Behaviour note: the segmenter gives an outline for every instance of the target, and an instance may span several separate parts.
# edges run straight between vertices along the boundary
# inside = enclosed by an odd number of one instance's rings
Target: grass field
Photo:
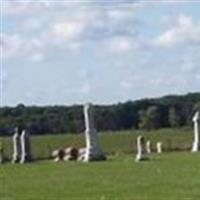
[[[0,166],[0,199],[3,200],[86,200],[159,200],[196,200],[200,199],[200,154],[187,152],[178,152],[174,153],[166,153],[162,155],[153,154],[148,162],[134,163],[134,158],[132,154],[109,156],[108,161],[91,163],[78,163],[74,162],[60,163],[53,163],[49,161],[42,161],[24,165],[15,165],[7,164]]]
[[[19,164],[13,165],[8,162],[0,166],[0,200],[196,200],[200,199],[200,153],[189,153],[192,142],[192,129],[188,128],[182,129],[164,129],[150,132],[130,131],[124,131],[112,133],[103,133],[100,138],[102,146],[108,157],[107,161],[90,163],[72,162],[54,163],[49,160],[38,160],[28,164],[22,165]],[[71,146],[84,146],[84,139],[83,135],[65,135],[34,136],[31,138],[34,157],[43,159],[49,157],[51,150],[58,147]],[[156,140],[164,142],[165,151],[162,155],[154,154],[150,155],[150,160],[145,162],[137,163],[134,161],[135,155],[136,137],[140,134],[144,135],[146,139],[151,139],[155,147]],[[7,158],[9,159],[12,151],[11,138],[1,138]]]
[[[101,143],[106,154],[110,155],[123,153],[128,154],[132,153],[136,151],[136,139],[138,135],[144,135],[146,140],[149,139],[152,141],[153,148],[155,148],[155,143],[158,141],[162,141],[164,146],[165,150],[169,151],[186,150],[190,150],[192,142],[193,132],[191,128],[180,128],[178,129],[164,129],[149,131],[143,131],[135,130],[101,133],[100,137]],[[39,159],[44,159],[49,158],[51,153],[55,148],[72,146],[79,147],[84,147],[84,135],[82,134],[77,135],[63,134],[59,134],[57,135],[35,136],[31,136],[32,150],[34,158]],[[12,154],[12,138],[0,138],[3,144],[6,157],[10,158]]]

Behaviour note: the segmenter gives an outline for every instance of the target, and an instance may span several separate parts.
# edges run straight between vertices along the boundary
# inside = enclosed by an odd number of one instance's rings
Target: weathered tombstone
[[[68,161],[77,160],[78,158],[78,149],[74,147],[68,147],[70,148],[66,148],[64,151],[65,155],[63,159],[64,161]]]
[[[198,111],[197,111],[194,116],[193,118],[194,128],[194,139],[192,148],[192,152],[198,152],[200,148],[199,133],[199,129],[200,115]]]
[[[151,141],[149,139],[146,143],[146,151],[149,155],[151,152]]]
[[[1,141],[0,143],[0,163],[1,165],[4,161],[3,148]]]
[[[57,162],[65,160],[64,159],[65,153],[63,149],[57,149],[53,151],[52,154],[51,154],[54,159],[54,162]]]
[[[151,152],[151,141],[149,139],[146,143],[146,151],[149,155]]]
[[[31,161],[31,155],[30,142],[30,138],[28,133],[24,130],[23,130],[21,134],[20,140],[21,144],[21,158],[20,163],[24,164],[23,163]]]
[[[16,163],[20,161],[21,148],[20,143],[20,137],[18,132],[18,128],[15,128],[14,134],[12,140],[13,138],[13,152],[12,159],[12,163]]]
[[[161,154],[163,150],[162,149],[162,145],[163,147],[162,142],[157,142],[156,146],[157,150],[157,153],[160,154]]]
[[[134,159],[138,162],[139,161],[146,160],[148,159],[146,154],[145,141],[143,136],[138,136],[137,139],[137,152],[136,159]]]
[[[94,126],[94,121],[93,108],[91,104],[87,104],[84,106],[84,110],[85,128],[86,128],[85,132],[86,144],[86,148],[84,158],[84,162],[94,161],[101,160],[105,160],[106,158],[104,154],[101,149],[98,138],[98,135],[96,130]]]
[[[84,159],[85,154],[86,150],[86,149],[84,146],[83,148],[79,148],[78,151],[78,161],[83,161]]]

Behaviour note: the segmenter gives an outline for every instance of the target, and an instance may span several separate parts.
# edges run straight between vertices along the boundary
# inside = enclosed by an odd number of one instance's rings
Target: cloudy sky
[[[200,91],[200,0],[153,0],[140,1],[136,0],[81,0],[65,0],[61,1],[45,0],[25,0],[21,1],[1,0],[1,33],[0,37],[1,53],[1,105],[7,105],[14,106],[20,103],[28,105],[52,105],[59,104],[70,105],[76,103],[92,102],[102,104],[108,104],[149,97],[155,97],[170,94],[184,94],[188,92]]]

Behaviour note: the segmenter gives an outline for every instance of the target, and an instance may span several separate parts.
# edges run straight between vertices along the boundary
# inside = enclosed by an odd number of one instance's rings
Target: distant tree
[[[139,127],[142,128],[149,130],[157,128],[161,127],[160,126],[160,114],[157,106],[151,106],[147,109],[146,113],[145,111],[141,111],[140,114],[140,123]]]
[[[168,118],[170,127],[176,127],[180,126],[180,117],[175,108],[173,107],[172,107],[169,109],[169,113]]]
[[[200,101],[196,103],[193,108],[194,111],[200,111]]]
[[[191,93],[193,94],[181,95],[165,96],[160,98],[150,99],[145,99],[134,101],[129,101],[112,105],[95,105],[95,122],[97,130],[115,130],[135,128],[139,128],[152,129],[162,127],[179,126],[177,125],[183,126],[192,125],[192,117],[195,111],[200,109],[200,93]],[[0,135],[8,135],[13,134],[13,130],[17,126],[21,129],[27,128],[33,134],[43,134],[50,133],[54,134],[61,133],[79,133],[83,132],[85,128],[84,123],[83,108],[81,105],[65,106],[47,106],[43,107],[35,106],[27,106],[20,104],[15,107],[0,107]]]

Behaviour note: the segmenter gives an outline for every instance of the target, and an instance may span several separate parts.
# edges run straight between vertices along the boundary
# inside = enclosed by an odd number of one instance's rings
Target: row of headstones
[[[60,150],[64,153],[60,153],[57,149],[54,153],[54,161],[67,160],[81,160],[85,161],[96,160],[104,160],[105,156],[102,152],[99,145],[96,131],[94,127],[94,120],[92,115],[91,108],[89,113],[89,108],[87,105],[84,112],[85,116],[86,132],[86,148],[76,149],[76,150],[73,148],[69,148],[65,150]],[[143,136],[138,136],[137,141],[137,148],[136,161],[147,160],[148,158],[147,154],[149,154],[152,152],[151,145],[151,141],[147,141],[146,144]],[[199,129],[198,125],[200,120],[199,113],[200,112],[196,112],[193,118],[194,126],[194,140],[192,150],[192,152],[197,152],[199,149]],[[163,146],[162,142],[157,142],[156,145],[157,153],[161,154],[163,150]],[[75,154],[71,153],[75,151],[76,152]]]
[[[156,143],[156,151],[159,155],[160,154],[163,152],[163,146],[162,141],[161,143],[160,141]],[[146,143],[146,153],[148,154],[152,153],[152,144],[150,140],[149,139]]]
[[[84,161],[85,157],[84,157],[86,150],[86,148],[82,148],[78,149],[74,147],[68,147],[70,148],[62,149],[57,149],[53,151],[51,156],[54,158],[54,162],[65,161],[76,160],[80,161]],[[144,137],[142,136],[138,136],[137,139],[137,150],[136,161],[147,160],[148,158],[148,154],[151,154],[152,152],[152,145],[150,140],[149,140],[145,143]],[[160,154],[163,152],[163,146],[162,142],[157,142],[156,145],[156,151],[159,155]],[[102,159],[100,160],[103,160],[103,157]],[[104,158],[105,159],[105,156]]]
[[[12,163],[23,163],[31,161],[31,155],[30,142],[30,138],[28,132],[25,130],[22,131],[21,134],[18,132],[18,128],[15,128],[15,131],[13,137],[13,148]]]
[[[51,156],[54,160],[54,162],[65,161],[77,160],[80,161],[84,160],[85,150],[85,148],[82,148],[78,149],[74,147],[69,147],[64,149],[60,148],[62,149],[57,149],[52,152]]]
[[[84,107],[85,131],[86,147],[81,150],[68,149],[66,150],[58,151],[55,154],[55,160],[58,160],[63,157],[67,160],[71,160],[75,159],[82,160],[86,162],[97,160],[105,160],[106,156],[101,149],[98,138],[97,132],[94,126],[94,119],[93,110],[91,104],[86,104]],[[18,162],[23,163],[31,160],[31,156],[30,145],[29,134],[25,130],[19,135],[17,128],[13,137],[13,155],[12,162],[14,163]],[[192,152],[196,152],[200,149],[199,140],[199,123],[200,119],[199,112],[196,112],[193,118],[194,126],[194,140],[192,150]],[[140,135],[137,139],[137,151],[136,160],[142,160],[146,157],[145,150],[145,145],[144,138]],[[157,145],[157,151],[162,153],[162,143],[158,142]],[[0,150],[0,157],[2,161],[2,150]],[[80,158],[79,155],[80,152],[82,152]],[[146,145],[150,146],[150,143]],[[148,149],[148,150],[149,152],[152,150]]]
[[[145,142],[144,137],[140,136],[137,139],[137,150],[136,161],[148,160],[148,158],[147,153],[151,153],[151,142],[149,141],[148,140],[145,147]],[[199,129],[200,117],[200,113],[197,111],[194,116],[192,120],[193,120],[194,126],[194,139],[192,147],[192,152],[198,152],[200,149],[200,142],[199,133],[200,135]],[[156,146],[157,150],[157,153],[162,153],[162,142],[157,142]]]
[[[106,157],[104,153],[101,148],[98,137],[98,134],[95,128],[94,123],[94,119],[93,106],[90,104],[86,104],[84,107],[84,111],[85,129],[85,137],[86,147],[84,148],[77,149],[72,147],[65,149],[55,150],[52,154],[53,157],[55,162],[62,160],[68,161],[69,160],[77,160],[85,162],[94,161],[106,160]]]
[[[76,160],[78,159],[83,161],[86,162],[98,160],[105,160],[106,156],[105,155],[101,149],[98,139],[98,135],[96,130],[94,126],[94,121],[93,108],[90,104],[86,104],[84,107],[85,130],[85,133],[86,147],[78,150],[78,153],[75,148],[71,148],[55,150],[52,154],[53,158],[54,156],[55,161],[57,161],[61,159],[70,160]],[[30,141],[30,137],[28,133],[24,129],[21,134],[21,136],[18,132],[18,128],[16,128],[13,137],[13,148],[12,163],[23,163],[31,161],[32,155],[31,157]],[[3,150],[4,149],[0,148],[0,157],[3,163]]]
[[[145,140],[143,136],[138,136],[137,139],[137,152],[135,160],[138,161],[148,160],[149,158],[148,159],[148,154],[152,153],[151,142],[149,139],[145,144]],[[161,154],[163,151],[163,146],[162,142],[157,142],[156,145],[156,150],[158,154]]]
[[[22,164],[31,160],[31,154],[30,145],[29,134],[24,129],[19,135],[18,128],[15,128],[15,131],[13,137],[13,146],[12,163],[22,163]],[[4,160],[3,149],[2,145],[0,145],[0,163],[3,163]]]

